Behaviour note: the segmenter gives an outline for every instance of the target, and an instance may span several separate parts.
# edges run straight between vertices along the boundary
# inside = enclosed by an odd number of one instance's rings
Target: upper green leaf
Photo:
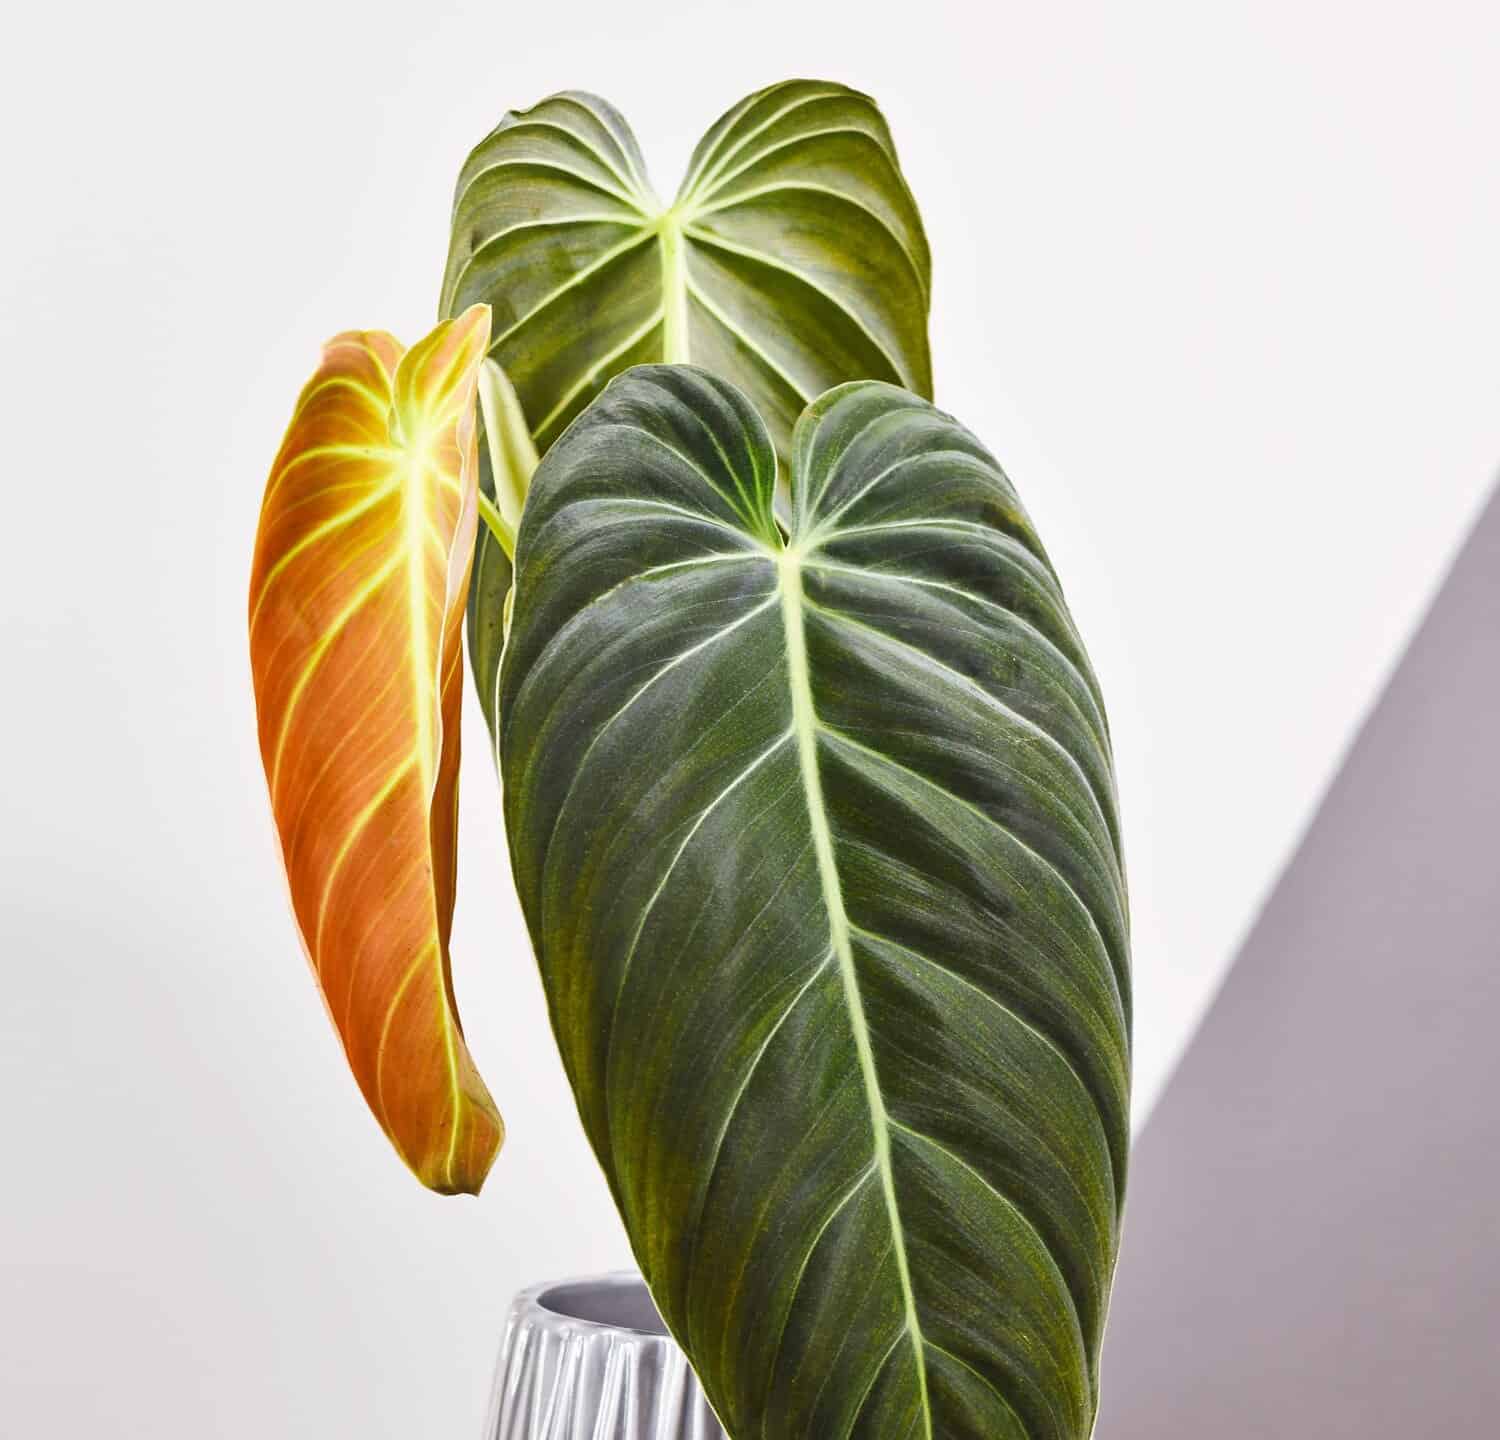
[[[541,462],[519,530],[516,619],[503,665],[501,758],[513,869],[578,1107],[657,1302],[732,1436],[1083,1440],[1096,1412],[1098,1350],[1116,1249],[1128,1138],[1129,1002],[1127,918],[1107,731],[1095,681],[1048,561],[1011,485],[972,435],[926,402],[884,383],[848,384],[821,397],[798,422],[792,447],[790,533],[774,517],[775,450],[767,427],[736,388],[689,367],[646,367],[622,376]]]
[[[922,226],[883,118],[870,98],[831,82],[789,81],[750,95],[715,123],[698,147],[676,200],[665,206],[652,191],[635,137],[617,110],[596,96],[568,91],[505,118],[468,158],[458,182],[441,307],[445,316],[483,299],[496,317],[490,354],[506,370],[542,452],[614,374],[640,361],[692,361],[728,378],[750,395],[782,449],[803,406],[830,386],[852,378],[882,378],[930,395],[931,379],[926,332],[931,266]]]

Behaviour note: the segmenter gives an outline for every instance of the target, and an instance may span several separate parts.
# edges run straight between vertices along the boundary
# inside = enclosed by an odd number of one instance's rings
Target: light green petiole
[[[478,392],[495,489],[494,499],[480,491],[479,513],[509,559],[514,560],[516,539],[525,497],[539,457],[515,391],[500,365],[486,358],[481,369]]]

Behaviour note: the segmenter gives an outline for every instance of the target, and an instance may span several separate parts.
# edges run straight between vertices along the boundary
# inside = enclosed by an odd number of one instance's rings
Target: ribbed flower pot
[[[724,1435],[681,1350],[668,1334],[640,1277],[628,1271],[537,1285],[520,1292],[510,1306],[484,1440],[724,1440]]]

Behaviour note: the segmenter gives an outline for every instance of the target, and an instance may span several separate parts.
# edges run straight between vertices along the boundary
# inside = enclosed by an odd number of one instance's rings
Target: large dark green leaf
[[[507,373],[542,452],[613,376],[638,361],[692,361],[730,379],[751,396],[784,452],[797,415],[814,396],[845,380],[876,377],[931,395],[927,333],[930,261],[920,218],[899,168],[888,128],[872,100],[836,83],[797,80],[778,84],[747,97],[718,120],[698,146],[676,199],[667,205],[652,191],[635,137],[616,109],[596,96],[570,91],[505,117],[469,157],[458,180],[441,308],[449,316],[482,299],[495,315],[491,355]],[[480,532],[469,616],[471,660],[482,696],[492,695],[498,647],[510,565],[491,533]]]
[[[1007,478],[969,432],[919,398],[883,383],[848,384],[820,398],[799,421],[792,446],[789,537],[772,514],[776,453],[745,395],[692,367],[647,367],[622,376],[540,463],[519,531],[516,616],[501,676],[504,799],[515,875],[577,1105],[655,1297],[735,1440],[913,1436],[1081,1440],[1093,1424],[1099,1344],[1116,1249],[1128,1135],[1129,1000],[1127,922],[1108,738],[1097,688],[1051,567]]]

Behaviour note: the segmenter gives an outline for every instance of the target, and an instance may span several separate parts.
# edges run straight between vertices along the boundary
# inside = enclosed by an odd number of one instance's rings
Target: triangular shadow
[[[1288,1436],[1366,1440],[1492,1434],[1500,1399],[1500,490],[1481,516],[1385,691],[1368,718],[1145,1130],[1134,1159],[1121,1265],[1103,1362],[1099,1440],[1246,1440]],[[1296,695],[1267,693],[1266,704],[1296,705]],[[1274,766],[1274,753],[1245,761]]]

